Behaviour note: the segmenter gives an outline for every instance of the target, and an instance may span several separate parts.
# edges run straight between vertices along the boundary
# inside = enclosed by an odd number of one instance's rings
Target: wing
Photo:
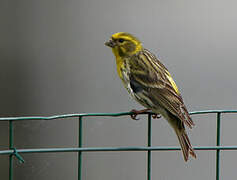
[[[143,50],[132,59],[132,64],[130,67],[130,76],[131,84],[136,90],[145,89],[149,92],[149,98],[154,104],[159,105],[164,108],[177,117],[184,123],[191,128],[194,124],[190,116],[189,115],[180,93],[175,83],[167,69],[154,55],[147,50]]]

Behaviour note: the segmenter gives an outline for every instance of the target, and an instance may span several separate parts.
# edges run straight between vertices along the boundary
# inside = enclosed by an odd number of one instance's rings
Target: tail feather
[[[189,139],[186,133],[185,129],[178,129],[174,131],[176,132],[179,142],[180,143],[184,158],[185,161],[187,161],[189,157],[189,154],[195,158],[196,158],[196,155],[193,149]]]
[[[184,122],[181,120],[176,116],[171,113],[167,110],[166,109],[164,113],[160,112],[165,118],[173,128],[174,129],[179,141],[183,155],[185,161],[187,161],[189,158],[189,153],[192,157],[196,158],[196,155],[194,149],[193,149],[187,134],[185,129]],[[190,123],[193,125],[195,125],[194,124],[191,120]]]

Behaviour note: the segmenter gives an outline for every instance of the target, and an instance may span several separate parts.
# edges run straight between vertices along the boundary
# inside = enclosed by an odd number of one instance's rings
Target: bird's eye
[[[120,42],[121,43],[125,42],[124,41],[124,39],[121,38],[117,40]]]

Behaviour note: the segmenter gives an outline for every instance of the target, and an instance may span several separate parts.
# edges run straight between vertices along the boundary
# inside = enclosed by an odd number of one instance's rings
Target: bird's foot
[[[149,111],[151,109],[145,109],[139,110],[133,109],[130,111],[134,114],[131,114],[131,118],[134,120],[139,120],[139,118],[136,118],[138,114],[141,114]]]
[[[137,115],[145,113],[150,111],[150,109],[145,109],[139,110],[133,109],[130,111],[134,114],[131,114],[131,118],[134,120],[138,120],[140,119],[135,117],[137,117]],[[161,116],[160,114],[152,114],[152,118],[154,119],[158,119],[162,117]]]
[[[161,116],[160,114],[152,114],[152,118],[154,119],[158,119],[162,117]]]

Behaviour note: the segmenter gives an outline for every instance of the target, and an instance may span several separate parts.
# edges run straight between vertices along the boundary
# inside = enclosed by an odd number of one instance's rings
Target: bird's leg
[[[139,114],[141,114],[149,111],[151,109],[145,109],[139,110],[133,109],[130,111],[134,114],[131,114],[131,118],[134,120],[138,120],[140,119],[135,117]]]
[[[131,114],[131,118],[134,120],[139,120],[139,119],[135,117],[139,114],[140,114],[150,111],[150,109],[145,109],[139,110],[133,109],[130,111],[134,114]],[[158,114],[153,114],[152,117],[154,119],[158,119],[162,117]]]

